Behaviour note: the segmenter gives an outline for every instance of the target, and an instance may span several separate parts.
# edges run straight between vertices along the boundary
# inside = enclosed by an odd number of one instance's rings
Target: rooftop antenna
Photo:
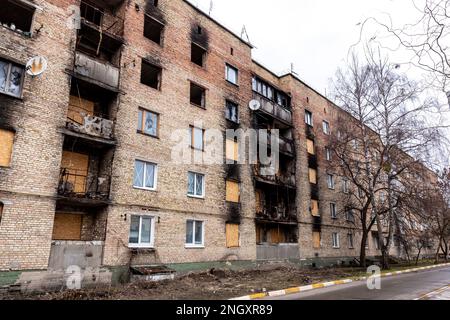
[[[245,26],[244,24],[241,32],[241,38],[244,39],[244,35],[246,36],[248,44],[249,42],[250,44],[250,40]]]
[[[213,8],[213,0],[210,1],[209,15],[211,15]]]

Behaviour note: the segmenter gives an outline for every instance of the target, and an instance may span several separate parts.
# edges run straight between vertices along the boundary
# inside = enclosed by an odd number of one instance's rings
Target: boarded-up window
[[[311,200],[311,214],[314,216],[320,216],[319,209],[319,204],[317,200]]]
[[[231,202],[238,203],[239,201],[239,183],[232,181],[227,180],[226,183],[226,201]]]
[[[84,117],[88,115],[94,115],[94,102],[74,96],[70,96],[69,101],[69,106],[68,110],[67,119],[78,124],[84,124]]]
[[[235,224],[226,224],[226,237],[227,247],[230,248],[240,247],[239,238],[239,225]]]
[[[313,248],[316,249],[320,249],[321,245],[321,233],[319,232],[313,232]]]
[[[313,184],[317,184],[317,170],[313,169],[310,168],[309,171],[309,182]]]
[[[78,193],[86,193],[86,181],[88,172],[89,162],[89,156],[84,154],[77,153],[68,151],[63,151],[62,161],[61,164],[61,168],[66,169],[65,181],[71,184],[73,188],[73,192]]]
[[[238,161],[239,157],[238,148],[238,142],[236,141],[231,140],[227,139],[226,142],[226,158],[229,160]]]
[[[56,213],[55,215],[52,240],[68,240],[77,241],[81,240],[82,216],[77,214]]]
[[[313,155],[315,154],[315,150],[314,141],[309,139],[307,139],[307,150],[309,154]]]
[[[10,166],[12,151],[14,139],[14,132],[8,130],[0,129],[0,167],[8,167]]]

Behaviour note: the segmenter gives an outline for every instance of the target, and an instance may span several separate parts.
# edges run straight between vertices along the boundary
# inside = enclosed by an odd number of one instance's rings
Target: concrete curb
[[[229,299],[230,300],[252,300],[264,298],[269,297],[278,297],[288,295],[290,294],[303,292],[322,288],[356,282],[367,279],[369,277],[361,277],[356,279],[348,279],[319,283],[305,286],[297,287],[274,291],[253,294],[235,298]],[[446,263],[444,264],[434,265],[430,266],[408,269],[401,271],[399,271],[382,274],[381,275],[382,278],[387,277],[408,273],[416,272],[446,266],[450,266],[450,263]]]

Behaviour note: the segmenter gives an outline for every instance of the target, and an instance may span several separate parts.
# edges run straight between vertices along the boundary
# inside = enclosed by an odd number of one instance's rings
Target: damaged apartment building
[[[69,267],[76,266],[85,272],[83,283],[114,282],[131,268],[136,274],[149,275],[155,270],[171,272],[182,265],[186,269],[207,262],[293,260],[309,265],[324,260],[331,264],[358,256],[358,233],[348,219],[339,218],[339,178],[327,172],[327,141],[341,110],[292,74],[277,75],[252,59],[252,46],[185,0],[3,0],[0,16],[0,270],[17,275],[13,282],[33,287],[60,283]],[[226,129],[265,129],[269,139],[276,129],[278,133],[280,169],[272,175],[263,174],[264,164],[237,164],[238,142],[225,139]],[[176,144],[172,136],[179,129],[188,135],[191,157],[204,157],[207,141],[205,133],[210,128],[224,132],[224,165],[173,163],[172,152]],[[380,254],[371,242],[368,255]],[[252,111],[248,105],[256,101],[259,107]]]

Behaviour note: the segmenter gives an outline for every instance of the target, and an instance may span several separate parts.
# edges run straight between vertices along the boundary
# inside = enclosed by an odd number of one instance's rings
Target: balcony
[[[279,152],[289,156],[294,156],[295,154],[295,148],[294,143],[293,141],[282,136],[278,136],[278,140]],[[273,145],[272,144],[272,136],[269,132],[267,140],[269,146]]]
[[[75,132],[105,139],[113,139],[113,129],[114,125],[113,121],[109,120],[96,116],[88,114],[84,110],[80,109],[81,110],[71,110],[68,116],[66,123],[66,127],[67,129]]]
[[[81,21],[86,27],[92,28],[99,32],[103,33],[111,37],[114,37],[120,39],[122,38],[124,30],[124,19],[113,14],[99,7],[94,6],[84,1],[82,1],[80,5],[80,9]],[[110,1],[108,2],[115,3],[110,5],[114,7],[119,4],[123,0],[119,0],[115,1]],[[101,1],[106,4],[108,1]]]
[[[293,206],[286,207],[282,205],[274,206],[270,206],[266,205],[262,207],[262,212],[257,215],[256,220],[281,223],[286,223],[290,224],[291,223],[296,224],[298,220],[297,217],[297,208]]]
[[[75,54],[75,59],[74,70],[75,76],[79,76],[82,80],[86,80],[103,88],[114,91],[118,92],[119,82],[119,69],[110,63],[99,60],[81,52],[77,51]]]
[[[256,112],[261,112],[265,114],[269,115],[280,121],[280,122],[289,126],[292,126],[292,114],[291,110],[289,110],[270,100],[258,94],[254,93],[252,98],[260,102],[261,108]]]
[[[108,197],[109,199],[109,185],[110,177],[106,175],[100,175],[96,176],[95,173],[89,172],[87,171],[61,167],[58,188],[58,194],[61,198],[61,200],[65,200],[66,204],[77,204],[83,206],[103,206],[109,204]]]
[[[287,186],[292,188],[296,188],[296,180],[295,173],[284,173],[268,174],[271,169],[267,167],[260,165],[255,165],[254,169],[256,178],[259,181],[275,185],[280,185]]]

